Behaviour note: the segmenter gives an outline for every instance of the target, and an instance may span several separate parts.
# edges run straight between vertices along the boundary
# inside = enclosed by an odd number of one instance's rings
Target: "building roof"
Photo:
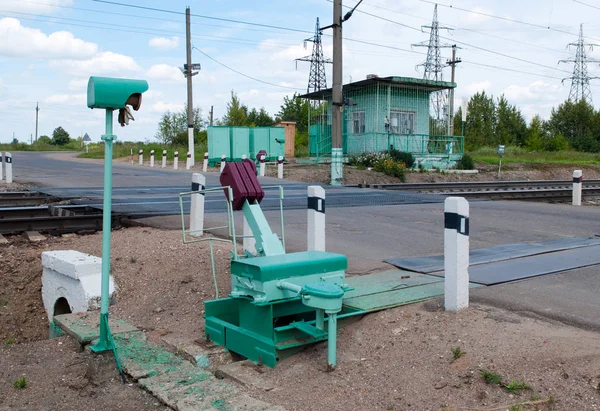
[[[456,88],[458,84],[450,82],[421,79],[406,77],[391,76],[387,77],[377,77],[375,76],[356,82],[345,84],[342,89],[346,91],[380,83],[388,83],[398,87],[411,89],[424,90],[432,92],[449,89]],[[322,100],[332,94],[332,88],[326,89],[301,95],[298,97],[316,100]]]

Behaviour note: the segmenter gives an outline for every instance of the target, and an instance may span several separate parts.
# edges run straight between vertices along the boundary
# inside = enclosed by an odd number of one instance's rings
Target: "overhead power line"
[[[197,48],[198,47],[193,47],[193,49],[199,52],[214,62],[228,69],[229,70],[249,79],[265,84],[281,88],[298,91],[303,91],[300,88],[284,86],[266,81],[253,77],[234,69],[227,65],[215,59],[203,51]]]

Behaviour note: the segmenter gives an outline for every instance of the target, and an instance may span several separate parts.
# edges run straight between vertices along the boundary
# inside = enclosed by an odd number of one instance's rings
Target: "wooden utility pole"
[[[334,0],[332,30],[333,28],[333,58],[332,113],[332,130],[331,185],[341,185],[343,181],[342,144],[342,130],[343,96],[342,91],[343,73],[342,68],[343,64],[342,45],[342,0]]]
[[[194,115],[193,106],[192,83],[192,60],[191,29],[190,7],[186,7],[186,45],[187,63],[185,67],[185,73],[187,80],[187,109],[188,131],[188,152],[191,153],[191,157],[190,162],[193,167],[195,159],[194,154]]]
[[[451,88],[449,95],[449,104],[450,108],[449,113],[449,135],[452,136],[454,135],[454,88]],[[457,46],[454,44],[452,47],[452,59],[447,61],[447,63],[451,68],[451,82],[454,83],[455,81],[455,66],[462,61],[460,58],[456,58],[456,50]]]

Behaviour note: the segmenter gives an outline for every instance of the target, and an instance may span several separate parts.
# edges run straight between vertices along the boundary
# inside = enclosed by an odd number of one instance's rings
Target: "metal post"
[[[114,348],[109,336],[108,319],[109,295],[110,261],[111,216],[112,198],[112,170],[113,140],[115,137],[112,133],[113,113],[112,109],[106,109],[106,134],[100,137],[105,143],[104,170],[103,220],[102,241],[102,266],[101,289],[100,337],[97,343],[90,348],[94,352],[100,352],[110,350]]]
[[[191,33],[191,25],[190,8],[186,7],[186,41],[187,63],[186,77],[187,79],[187,110],[188,132],[188,152],[191,153],[190,163],[190,167],[194,167],[194,115],[193,108],[192,85],[192,78],[193,74],[192,65],[192,56]]]
[[[449,120],[450,122],[449,131],[449,135],[452,136],[454,135],[454,88],[451,88],[450,91],[450,116]],[[462,61],[460,58],[456,59],[456,50],[457,46],[452,44],[452,60],[446,63],[451,66],[451,82],[454,83],[455,81],[455,69],[456,65]]]
[[[335,369],[336,363],[337,326],[337,313],[328,313],[328,370],[331,371]]]
[[[342,143],[342,120],[343,104],[342,79],[343,75],[342,64],[343,60],[342,49],[342,0],[334,0],[333,15],[333,75],[332,98],[332,143],[331,166],[331,185],[341,185],[343,181],[343,169],[342,158],[343,154]]]
[[[210,121],[209,125],[212,126],[213,126],[213,116],[214,110],[213,112],[213,107],[211,104],[210,117]]]
[[[499,161],[498,173],[497,178],[499,179],[501,176],[501,165],[502,159],[500,156]]]
[[[39,110],[39,103],[36,103],[36,125],[35,138],[36,143],[38,139],[38,128]]]

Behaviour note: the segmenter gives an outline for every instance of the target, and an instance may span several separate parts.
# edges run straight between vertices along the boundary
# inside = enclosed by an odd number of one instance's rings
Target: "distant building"
[[[448,136],[448,114],[446,110],[446,120],[433,120],[430,116],[430,101],[433,93],[443,92],[456,87],[455,83],[403,77],[380,77],[371,74],[364,80],[343,85],[344,109],[342,132],[343,148],[344,153],[349,155],[385,151],[391,148],[411,153],[415,156],[416,162],[426,168],[450,168],[462,157],[464,150],[464,138],[460,136]],[[307,99],[324,101],[317,110],[311,109],[309,139],[309,149],[311,158],[331,155],[331,128],[332,88],[299,96]],[[460,124],[455,127],[460,131]]]

